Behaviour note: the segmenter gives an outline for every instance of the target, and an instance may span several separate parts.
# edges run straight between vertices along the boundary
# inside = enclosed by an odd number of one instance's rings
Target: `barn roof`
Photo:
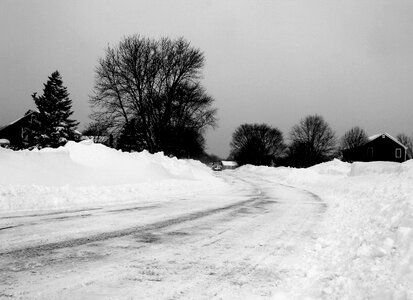
[[[389,134],[387,133],[380,133],[378,134],[373,135],[369,137],[368,136],[369,141],[372,141],[382,136],[383,135],[387,136],[389,138],[404,148],[406,149],[408,148],[395,138]]]

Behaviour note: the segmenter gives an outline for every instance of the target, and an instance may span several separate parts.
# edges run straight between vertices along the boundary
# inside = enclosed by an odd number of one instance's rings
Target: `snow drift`
[[[2,213],[28,210],[57,209],[91,205],[92,204],[109,204],[114,202],[143,201],[166,194],[183,193],[187,190],[199,189],[205,186],[205,181],[215,185],[223,184],[215,178],[209,168],[197,161],[191,160],[182,160],[166,157],[162,153],[152,154],[145,151],[138,153],[129,153],[118,151],[90,141],[85,141],[80,143],[68,142],[65,147],[61,147],[57,149],[46,148],[41,150],[32,150],[14,151],[7,149],[0,148],[0,209]]]
[[[68,142],[66,146],[55,149],[47,148],[40,150],[32,150],[14,151],[0,148],[0,164],[2,168],[0,175],[0,184],[29,184],[53,186],[70,184],[72,186],[131,184],[150,181],[157,181],[165,179],[202,179],[211,177],[210,171],[200,163],[192,160],[181,160],[165,157],[161,152],[153,155],[145,151],[138,153],[130,153],[118,151],[100,144],[93,144],[90,140],[80,143]]]
[[[272,181],[305,189],[319,195],[326,203],[328,208],[320,221],[317,237],[313,246],[304,250],[305,254],[305,262],[299,267],[305,269],[303,278],[295,278],[291,288],[293,298],[328,299],[413,299],[413,159],[404,163],[382,162],[357,162],[352,164],[336,160],[304,169],[244,166],[240,171],[257,173]]]

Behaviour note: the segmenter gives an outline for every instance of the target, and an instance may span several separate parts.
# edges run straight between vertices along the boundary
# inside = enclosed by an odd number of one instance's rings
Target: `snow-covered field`
[[[305,169],[244,166],[234,171],[213,172],[199,162],[165,157],[160,153],[123,153],[95,143],[69,143],[63,148],[16,152],[0,148],[0,298],[72,299],[77,298],[146,299],[243,298],[287,299],[413,299],[413,160],[402,164],[385,162],[347,164],[337,160]]]

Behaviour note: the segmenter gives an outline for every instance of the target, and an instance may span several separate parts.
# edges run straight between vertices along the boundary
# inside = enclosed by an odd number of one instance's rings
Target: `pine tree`
[[[71,109],[72,105],[72,101],[69,97],[67,89],[63,84],[61,76],[57,70],[48,77],[48,81],[44,84],[43,95],[39,96],[35,93],[32,96],[39,111],[39,123],[38,128],[35,128],[34,139],[36,146],[41,148],[46,147],[58,147],[65,144],[69,140],[73,140],[75,137],[75,132],[76,128],[79,123],[69,118],[74,113]]]

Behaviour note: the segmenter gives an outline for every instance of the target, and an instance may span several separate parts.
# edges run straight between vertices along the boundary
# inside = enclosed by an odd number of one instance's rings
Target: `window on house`
[[[395,153],[395,157],[397,158],[401,158],[401,154],[402,154],[401,148],[396,148]]]

